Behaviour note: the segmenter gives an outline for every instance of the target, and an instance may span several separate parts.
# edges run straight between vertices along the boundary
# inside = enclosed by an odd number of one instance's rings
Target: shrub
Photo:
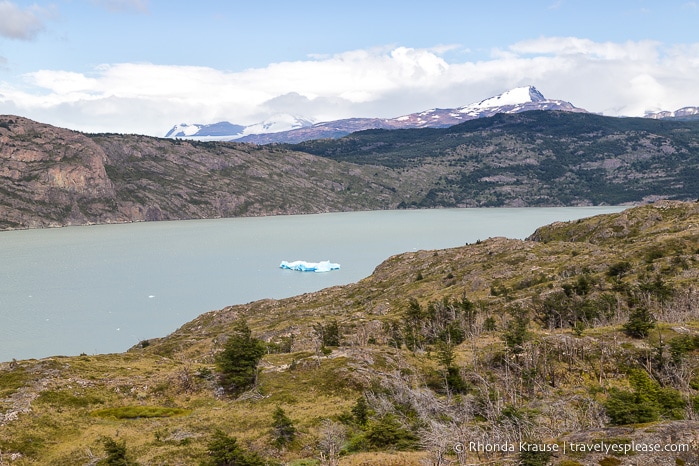
[[[658,245],[653,245],[646,250],[645,255],[645,260],[647,263],[651,263],[655,260],[663,257],[664,253],[663,249]]]
[[[519,457],[519,461],[518,466],[544,466],[549,465],[552,454],[551,452],[543,451],[531,451],[525,450],[520,452]]]
[[[663,388],[643,370],[631,370],[629,378],[633,391],[611,389],[605,408],[612,424],[620,425],[650,422],[658,420],[661,416],[673,419],[682,419],[684,415],[685,401],[682,396],[677,390],[667,387]]]
[[[650,422],[657,420],[659,416],[657,404],[653,403],[649,400],[641,400],[636,393],[617,389],[612,389],[605,404],[605,408],[612,424],[620,425]]]
[[[389,414],[381,418],[369,423],[365,437],[370,446],[377,449],[395,448],[397,450],[411,450],[416,448],[418,439],[414,433],[404,428],[394,416]]]
[[[614,264],[610,266],[607,272],[607,276],[614,278],[620,279],[630,271],[632,267],[629,261],[622,261]]]
[[[672,357],[674,362],[679,362],[686,357],[687,354],[695,350],[699,349],[699,335],[689,336],[691,335],[681,335],[671,339],[668,343]]]

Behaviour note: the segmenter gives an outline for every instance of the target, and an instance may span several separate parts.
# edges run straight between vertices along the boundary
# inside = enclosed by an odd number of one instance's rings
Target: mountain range
[[[248,142],[258,144],[283,143],[296,143],[316,139],[339,138],[354,132],[371,129],[443,128],[474,119],[489,117],[501,113],[517,113],[535,110],[554,110],[585,113],[586,110],[576,107],[572,103],[562,100],[548,99],[532,85],[512,89],[496,96],[461,107],[445,109],[436,108],[393,118],[351,118],[332,121],[315,123],[310,119],[288,114],[278,114],[262,122],[246,126],[223,122],[211,124],[192,124],[182,123],[174,126],[166,133],[165,138],[178,138],[203,141],[229,141]],[[675,111],[648,112],[644,117],[655,119],[699,119],[699,107],[685,107]]]
[[[236,142],[207,142],[117,134],[84,134],[47,125],[16,116],[0,116],[0,230],[100,223],[271,215],[402,208],[609,205],[640,203],[661,199],[689,200],[699,198],[699,122],[695,120],[608,117],[582,112],[537,110],[517,113],[500,113],[488,118],[476,118],[446,128],[368,129],[337,139],[319,139],[293,144],[260,145]]]
[[[648,113],[644,116],[648,118],[659,119],[671,118],[680,119],[699,119],[699,107],[693,107],[684,107],[675,111],[665,111]]]
[[[338,138],[357,131],[373,129],[443,128],[474,119],[492,116],[499,113],[516,113],[534,110],[557,110],[573,112],[587,112],[566,101],[548,99],[532,85],[513,89],[496,96],[458,108],[444,109],[437,108],[392,118],[352,118],[325,122],[313,123],[307,119],[290,115],[278,115],[264,122],[248,126],[235,125],[227,122],[221,122],[213,124],[177,124],[164,136],[168,138],[182,138],[205,141],[209,140],[249,142],[258,144],[281,143],[296,143],[315,139]]]

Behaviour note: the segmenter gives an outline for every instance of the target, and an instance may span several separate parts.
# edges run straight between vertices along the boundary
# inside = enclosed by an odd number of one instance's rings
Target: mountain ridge
[[[533,86],[525,86],[512,89],[498,95],[461,107],[444,109],[436,108],[392,118],[364,118],[358,117],[314,123],[300,117],[284,116],[293,120],[285,125],[277,125],[261,123],[245,127],[236,133],[228,136],[211,134],[210,129],[214,129],[224,123],[217,123],[213,125],[196,125],[186,126],[191,130],[199,128],[196,132],[187,134],[176,126],[167,133],[165,137],[184,137],[205,140],[222,140],[244,142],[259,144],[282,143],[297,143],[312,139],[337,138],[358,131],[369,129],[398,129],[431,127],[436,128],[451,126],[471,119],[488,117],[500,113],[514,113],[533,110],[559,110],[575,112],[585,112],[569,102],[547,99]],[[288,129],[283,126],[293,126]]]
[[[667,118],[672,119],[695,119],[699,118],[699,107],[693,106],[687,106],[689,107],[684,107],[675,111],[664,111],[647,113],[645,116],[646,118],[659,119],[663,119]]]
[[[699,198],[699,125],[696,121],[614,118],[585,113],[550,111],[529,111],[476,119],[445,128],[424,128],[393,130],[369,129],[337,139],[316,140],[293,145],[264,146],[234,142],[203,142],[114,134],[83,134],[13,116],[0,116],[0,230],[86,224],[410,208],[618,205],[651,202],[658,199],[689,200]]]

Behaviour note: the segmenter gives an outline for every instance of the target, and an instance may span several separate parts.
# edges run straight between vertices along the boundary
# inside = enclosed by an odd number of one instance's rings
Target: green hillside
[[[592,114],[546,111],[534,111],[516,114],[503,114],[470,121],[446,129],[372,130],[358,132],[338,140],[310,141],[288,147],[335,160],[363,164],[375,164],[405,172],[430,167],[435,183],[426,193],[416,193],[404,206],[430,207],[441,206],[465,206],[617,204],[662,198],[687,200],[699,198],[699,125],[697,121],[657,120],[638,118],[612,118]]]
[[[119,464],[166,465],[221,464],[226,455],[241,464],[350,465],[487,464],[562,465],[695,464],[698,452],[699,376],[699,203],[662,202],[617,213],[543,227],[525,241],[496,237],[454,249],[412,252],[390,257],[361,282],[281,300],[264,300],[204,314],[167,337],[144,341],[124,354],[88,355],[8,362],[0,365],[0,464]],[[642,444],[670,445],[675,451],[627,451]],[[495,444],[516,449],[485,450]]]

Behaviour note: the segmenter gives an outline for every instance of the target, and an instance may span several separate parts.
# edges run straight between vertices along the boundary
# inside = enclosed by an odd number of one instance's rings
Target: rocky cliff
[[[268,149],[246,144],[188,142],[131,135],[87,135],[14,116],[0,116],[0,229],[27,228],[104,223],[281,214],[313,213],[331,211],[395,207],[397,179],[385,169],[342,163],[294,151]]]
[[[106,171],[107,157],[103,149],[83,134],[34,122],[25,118],[2,116],[0,120],[0,176],[2,180],[0,195],[4,212],[0,221],[0,227],[38,227],[129,220],[116,211],[116,190]]]

